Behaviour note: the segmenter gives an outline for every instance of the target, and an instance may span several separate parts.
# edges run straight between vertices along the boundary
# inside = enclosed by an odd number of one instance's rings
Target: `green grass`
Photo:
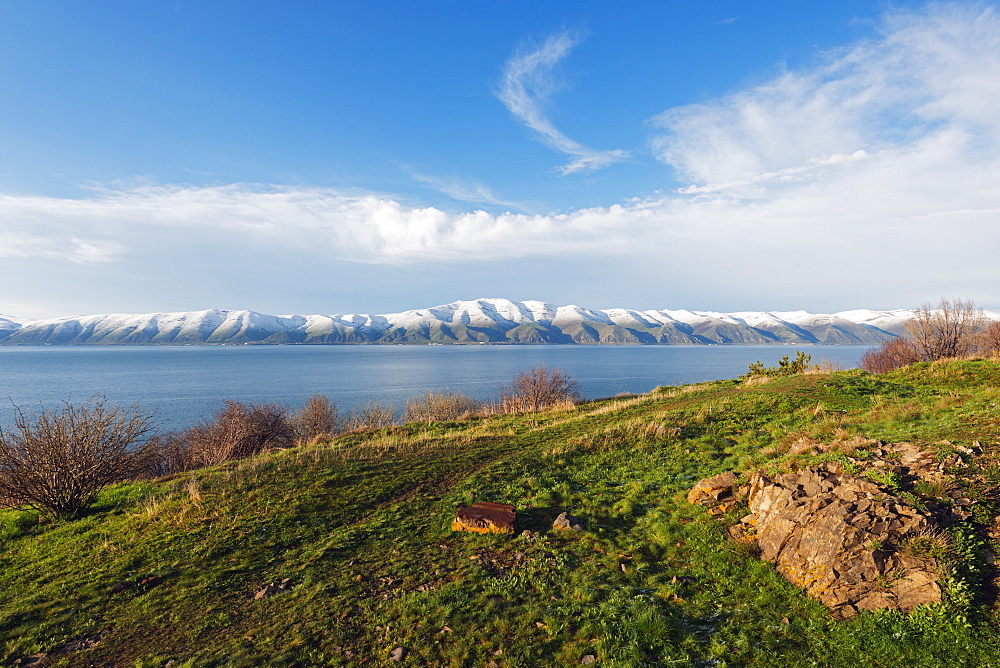
[[[1000,478],[1000,365],[984,362],[919,365],[879,377],[853,372],[782,377],[754,387],[727,381],[588,403],[569,410],[450,423],[414,424],[277,453],[159,481],[122,484],[105,490],[87,515],[72,522],[46,523],[30,512],[0,511],[0,663],[8,665],[17,658],[103,632],[103,639],[90,649],[54,656],[57,665],[173,666],[388,665],[388,651],[400,645],[411,650],[403,665],[458,666],[577,666],[585,654],[596,654],[600,666],[1000,666],[988,541]],[[952,529],[956,565],[948,602],[907,614],[882,612],[836,623],[827,611],[726,535],[726,526],[683,499],[694,481],[733,468],[805,466],[822,455],[795,452],[795,442],[848,442],[851,437],[982,446],[985,452],[962,471],[977,502],[977,521]],[[536,537],[452,534],[449,526],[456,507],[477,499],[516,504],[520,530],[530,529]],[[550,523],[563,509],[587,520],[580,533],[554,533]],[[290,578],[293,590],[257,601],[253,594],[277,578]],[[116,582],[129,587],[112,595]]]

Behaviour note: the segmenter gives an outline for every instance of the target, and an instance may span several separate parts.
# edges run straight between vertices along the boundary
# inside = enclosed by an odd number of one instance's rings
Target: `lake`
[[[856,366],[868,346],[740,346],[706,345],[621,346],[549,345],[388,346],[382,345],[281,346],[0,346],[0,425],[10,428],[15,404],[28,412],[59,405],[62,400],[80,401],[101,394],[112,403],[141,403],[144,408],[155,408],[157,420],[168,429],[182,429],[215,412],[226,398],[246,402],[279,402],[298,408],[312,393],[326,394],[344,411],[377,399],[401,408],[407,400],[431,389],[450,389],[477,399],[495,399],[500,387],[519,372],[540,365],[563,369],[577,379],[586,398],[610,397],[621,393],[645,393],[660,385],[675,385],[730,378],[743,374],[750,363],[760,360],[771,367],[785,354],[794,358],[796,349],[812,355],[813,361],[830,360],[849,368]]]

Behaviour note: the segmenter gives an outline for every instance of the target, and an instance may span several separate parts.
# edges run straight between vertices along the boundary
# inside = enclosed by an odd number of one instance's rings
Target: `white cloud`
[[[449,214],[433,207],[413,208],[388,197],[369,194],[357,195],[319,188],[267,187],[240,184],[212,187],[146,185],[101,189],[90,199],[29,198],[7,197],[0,199],[0,232],[9,242],[3,251],[10,255],[61,258],[82,262],[106,261],[125,251],[115,239],[141,238],[143,229],[156,228],[181,231],[196,244],[199,236],[222,231],[234,246],[252,244],[292,248],[337,259],[371,262],[484,259],[605,249],[611,237],[622,234],[641,212],[642,205],[602,207],[563,214],[537,215],[510,213],[495,215],[483,211]],[[18,238],[16,230],[35,230]]]
[[[130,254],[156,254],[144,233],[152,229],[175,232],[191,246],[223,243],[235,254],[293,248],[301,257],[390,264],[418,263],[430,272],[434,262],[464,264],[548,257],[615,256],[628,259],[619,281],[660,285],[682,278],[728,290],[756,290],[770,294],[851,295],[852,307],[892,283],[895,296],[915,285],[915,303],[942,294],[971,296],[987,304],[1000,305],[1000,269],[995,250],[1000,244],[1000,65],[1000,18],[994,10],[939,4],[922,13],[906,12],[887,15],[878,37],[831,53],[815,68],[787,72],[772,82],[709,103],[672,110],[658,117],[657,153],[686,179],[681,189],[659,199],[634,199],[619,205],[537,215],[475,211],[453,214],[431,207],[410,207],[392,196],[321,189],[238,184],[209,187],[138,184],[107,187],[84,199],[0,197],[0,255],[103,263]],[[572,44],[551,40],[533,55],[543,62],[557,63]],[[578,281],[606,281],[606,273],[583,261]],[[455,195],[491,199],[493,193],[473,191]],[[882,299],[893,306],[914,300]]]
[[[563,174],[597,170],[628,157],[628,152],[621,150],[594,150],[567,137],[552,124],[544,110],[548,98],[562,86],[556,74],[556,67],[580,41],[580,36],[567,32],[563,32],[551,36],[536,49],[518,52],[506,65],[500,84],[499,98],[511,113],[536,133],[543,144],[572,158],[570,162],[561,168]]]

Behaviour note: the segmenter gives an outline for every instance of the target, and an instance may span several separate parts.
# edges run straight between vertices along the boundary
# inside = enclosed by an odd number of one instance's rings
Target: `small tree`
[[[941,298],[936,306],[926,303],[919,308],[905,326],[907,335],[921,355],[924,361],[928,361],[965,355],[975,350],[977,334],[985,328],[987,321],[981,309],[975,306],[974,302]]]
[[[14,429],[9,431],[0,430],[0,504],[15,508],[26,506],[58,518],[71,519],[88,506],[104,486],[139,475],[145,460],[145,445],[153,430],[153,414],[141,412],[138,404],[127,410],[118,406],[108,406],[105,399],[101,398],[75,405],[65,401],[60,409],[44,409],[32,418],[15,406]]]
[[[542,366],[519,373],[508,386],[502,387],[500,403],[505,412],[539,411],[545,408],[561,404],[578,402],[581,396],[578,382],[567,373],[559,369],[552,369]]]
[[[327,440],[338,434],[341,429],[338,406],[325,395],[314,394],[307,400],[302,409],[293,416],[293,420],[297,442],[303,444]]]

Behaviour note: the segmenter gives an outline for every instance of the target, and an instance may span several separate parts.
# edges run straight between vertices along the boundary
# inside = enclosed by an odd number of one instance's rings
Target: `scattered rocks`
[[[480,533],[514,533],[516,520],[515,506],[508,504],[504,504],[489,502],[477,502],[470,506],[462,506],[458,510],[452,524],[452,531],[462,531]]]
[[[562,512],[555,520],[553,523],[553,529],[561,530],[583,531],[586,522],[566,512]]]
[[[258,600],[270,597],[283,592],[290,591],[293,589],[290,578],[278,578],[254,594],[253,599]]]
[[[389,661],[399,662],[403,660],[408,654],[408,649],[404,647],[397,647],[389,653]]]
[[[107,629],[89,636],[82,636],[69,641],[48,652],[41,652],[15,660],[12,665],[24,668],[43,668],[50,665],[62,655],[92,648],[102,641],[107,633]]]

